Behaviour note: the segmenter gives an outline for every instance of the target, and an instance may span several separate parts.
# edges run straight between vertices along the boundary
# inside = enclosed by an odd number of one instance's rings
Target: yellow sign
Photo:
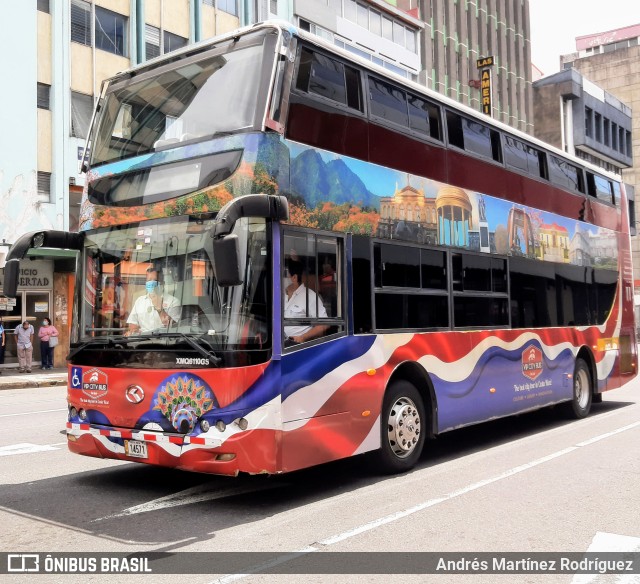
[[[476,64],[477,62],[477,68],[479,68],[490,67],[494,65],[494,59],[493,55],[488,57],[484,57],[484,58],[477,59]]]
[[[491,102],[491,78],[490,71],[486,69],[482,71],[481,78],[481,100],[482,110],[484,114],[491,115],[492,111]]]

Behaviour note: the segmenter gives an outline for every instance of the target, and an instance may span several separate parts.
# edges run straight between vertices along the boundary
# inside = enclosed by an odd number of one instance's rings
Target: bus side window
[[[331,100],[362,112],[362,98],[359,71],[338,61],[304,47],[301,49],[296,84],[296,88],[301,91],[314,94]]]
[[[300,232],[290,232],[284,235],[285,260],[283,275],[284,303],[284,327],[285,337],[297,343],[315,339],[344,330],[344,324],[335,321],[343,318],[342,300],[342,282],[341,239],[336,237]],[[304,341],[299,341],[302,336]]]

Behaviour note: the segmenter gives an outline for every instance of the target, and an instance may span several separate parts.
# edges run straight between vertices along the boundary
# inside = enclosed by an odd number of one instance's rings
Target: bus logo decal
[[[157,395],[156,404],[153,409],[160,412],[178,432],[185,433],[193,431],[197,420],[208,411],[217,407],[213,393],[207,384],[199,377],[187,374],[182,374],[165,380]]]
[[[542,351],[534,345],[529,345],[524,350],[522,354],[522,371],[523,375],[531,380],[535,380],[543,371],[543,358]]]
[[[82,378],[82,390],[84,394],[94,399],[102,398],[108,392],[108,378],[106,373],[97,368],[93,368],[83,373]]]
[[[128,387],[125,393],[125,397],[130,403],[137,404],[143,401],[145,396],[144,391],[139,385],[133,385]]]

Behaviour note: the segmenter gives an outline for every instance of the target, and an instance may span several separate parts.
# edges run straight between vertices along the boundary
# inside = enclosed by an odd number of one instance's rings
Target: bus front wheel
[[[419,459],[423,448],[426,432],[426,418],[423,400],[415,386],[405,380],[397,380],[390,385],[385,395],[381,416],[381,448],[378,452],[378,459],[379,465],[384,472],[393,473],[404,472],[413,468]]]
[[[587,363],[582,359],[578,358],[575,363],[573,379],[573,399],[565,404],[566,412],[570,417],[580,419],[585,418],[589,413],[592,402],[592,390],[591,375]]]

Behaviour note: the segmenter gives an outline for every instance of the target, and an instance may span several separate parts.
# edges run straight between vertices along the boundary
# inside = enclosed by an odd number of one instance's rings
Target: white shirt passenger
[[[127,320],[127,324],[137,325],[143,333],[165,328],[167,327],[167,323],[163,321],[163,314],[168,315],[172,322],[176,322],[180,319],[181,309],[178,299],[171,295],[166,294],[162,295],[161,310],[156,309],[152,300],[147,293],[137,298]]]
[[[284,315],[285,319],[290,318],[327,318],[326,310],[321,300],[314,291],[306,288],[303,283],[298,288],[294,290],[290,297],[285,296],[285,300]],[[311,330],[312,326],[308,325],[293,325],[283,327],[286,337],[298,337]],[[307,293],[308,295],[308,313],[307,310]]]

